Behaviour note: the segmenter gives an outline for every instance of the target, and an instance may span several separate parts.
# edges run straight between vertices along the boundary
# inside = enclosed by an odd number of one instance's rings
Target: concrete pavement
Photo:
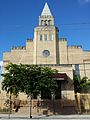
[[[43,115],[41,116],[32,116],[32,119],[30,120],[58,120],[56,119],[61,120],[90,120],[90,115],[57,115],[47,116]],[[30,119],[29,116],[22,115],[16,116],[14,114],[10,116],[10,120],[29,120]],[[0,120],[8,120],[9,118],[8,119],[8,114],[0,114]]]

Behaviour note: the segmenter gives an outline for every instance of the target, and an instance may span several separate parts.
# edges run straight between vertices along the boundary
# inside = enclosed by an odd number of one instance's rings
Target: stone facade
[[[90,66],[89,61],[90,63],[90,51],[84,51],[81,46],[68,46],[67,43],[68,40],[65,38],[59,38],[58,32],[59,32],[58,28],[54,26],[54,17],[53,17],[47,4],[47,2],[40,17],[39,18],[39,23],[37,27],[35,27],[34,32],[34,36],[33,40],[31,39],[27,39],[26,41],[26,45],[25,47],[19,46],[21,47],[13,47],[10,52],[4,52],[3,55],[3,67],[5,67],[7,63],[11,62],[17,64],[21,64],[19,63],[26,64],[30,64],[45,65],[49,66],[58,70],[59,70],[60,73],[66,73],[68,76],[68,81],[72,81],[73,79],[73,70],[75,70],[75,65],[78,65],[78,69],[81,76],[81,77],[86,76],[90,78],[90,69],[89,71]],[[72,85],[72,88],[69,83],[73,83],[72,82],[68,82],[69,85],[68,86],[70,87],[66,87],[64,91],[63,89],[62,92],[63,94],[74,93],[73,88],[73,87]],[[4,68],[3,71],[4,73]],[[72,98],[73,100],[73,97]]]

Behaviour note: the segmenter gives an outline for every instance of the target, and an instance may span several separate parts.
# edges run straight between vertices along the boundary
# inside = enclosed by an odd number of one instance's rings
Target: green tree
[[[54,93],[57,86],[57,84],[54,80],[52,76],[58,71],[54,70],[50,69],[52,68],[46,67],[42,67],[35,65],[25,65],[26,69],[27,73],[26,71],[26,76],[23,77],[25,77],[23,81],[24,85],[24,91],[22,91],[29,95],[33,95],[32,96],[36,94],[36,95],[41,94],[39,93],[43,90],[48,90],[52,93]]]
[[[52,93],[54,93],[57,86],[57,84],[54,80],[52,76],[59,71],[55,70],[54,70],[48,67],[42,67],[35,65],[21,65],[23,64],[18,65],[10,63],[11,64],[9,64],[5,67],[6,71],[3,75],[4,78],[2,84],[2,89],[7,91],[7,93],[9,92],[14,94],[18,94],[20,92],[24,92],[29,95],[34,95],[34,94],[38,95],[42,90],[48,90]]]
[[[7,65],[5,69],[6,69],[6,71],[3,75],[4,78],[2,84],[2,89],[7,91],[7,94],[9,91],[11,96],[12,92],[14,94],[18,94],[20,92],[25,92],[29,97],[30,95],[30,104],[31,102],[32,96],[36,94],[36,95],[41,94],[39,93],[43,90],[45,91],[47,90],[54,94],[55,92],[56,87],[57,89],[57,84],[53,78],[53,74],[57,73],[57,71],[47,67],[42,67],[35,65],[21,65],[23,64],[18,65],[10,63],[10,64]],[[30,108],[30,117],[32,117],[31,114],[31,105]]]
[[[80,101],[82,98],[80,95],[78,99],[78,94],[76,93],[88,93],[90,89],[90,81],[87,77],[83,77],[81,80],[81,77],[78,75],[74,75],[74,83],[75,97],[75,101],[76,99],[78,113],[81,113],[81,106]],[[79,100],[79,98],[80,98],[80,99]]]
[[[3,74],[2,75],[4,79],[3,80],[2,85],[2,89],[8,92],[7,93],[11,92],[9,93],[13,94],[11,93],[16,94],[19,92],[20,86],[19,87],[20,83],[20,78],[19,80],[20,76],[19,77],[20,73],[20,67],[18,65],[10,63],[11,64],[8,64],[5,68],[5,73]]]
[[[11,97],[13,93],[15,95],[19,93],[20,89],[21,82],[20,78],[21,72],[20,66],[19,66],[15,64],[9,63],[11,64],[8,64],[5,68],[5,73],[1,75],[3,76],[2,89],[6,91],[6,92],[10,94],[9,99],[9,105],[8,103],[9,107],[8,110],[9,108],[9,117],[10,119],[10,115],[12,106],[12,102]]]
[[[88,92],[90,89],[90,79],[89,81],[88,77],[84,77],[82,78],[79,76],[75,75],[74,78],[74,85],[75,93],[79,92],[77,93]]]

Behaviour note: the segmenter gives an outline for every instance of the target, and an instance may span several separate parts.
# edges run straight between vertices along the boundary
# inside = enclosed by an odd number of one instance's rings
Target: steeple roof
[[[42,12],[41,15],[42,16],[52,16],[52,14],[47,3],[48,2],[46,2]]]

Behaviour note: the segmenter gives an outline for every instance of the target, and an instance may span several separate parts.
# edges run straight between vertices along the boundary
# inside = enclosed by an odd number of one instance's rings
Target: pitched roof
[[[52,14],[47,3],[48,2],[46,2],[42,12],[41,15],[42,16],[52,16]]]

